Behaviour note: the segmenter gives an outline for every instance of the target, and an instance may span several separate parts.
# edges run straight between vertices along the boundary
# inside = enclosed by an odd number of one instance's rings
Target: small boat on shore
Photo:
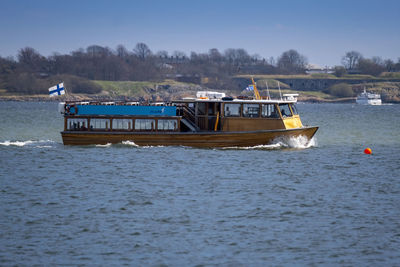
[[[368,105],[381,105],[382,103],[380,94],[375,94],[367,92],[366,93],[366,89],[364,87],[364,91],[360,94],[357,96],[356,101],[357,104]]]
[[[118,143],[129,141],[141,146],[158,146],[223,147],[246,147],[271,144],[276,139],[304,136],[309,142],[319,127],[304,126],[301,121],[295,105],[296,99],[288,98],[275,100],[263,99],[258,95],[257,99],[241,99],[226,97],[224,93],[210,92],[201,92],[194,98],[189,98],[168,102],[143,103],[135,102],[102,102],[88,101],[84,102],[68,101],[60,105],[61,111],[64,115],[64,129],[61,133],[64,145],[84,145]]]

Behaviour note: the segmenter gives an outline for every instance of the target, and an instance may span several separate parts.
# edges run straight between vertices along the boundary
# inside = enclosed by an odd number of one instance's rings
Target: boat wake
[[[94,146],[96,147],[111,147],[112,145],[112,143],[108,143],[106,144],[102,145],[104,144],[98,144]]]
[[[29,140],[25,141],[6,141],[0,142],[0,145],[3,146],[12,146],[23,147],[27,146],[41,148],[48,148],[53,147],[56,142],[55,142],[51,140]]]
[[[146,145],[142,146],[138,145],[132,141],[123,141],[119,144],[118,145],[122,146],[126,146],[138,148],[147,148],[164,147],[166,146],[160,145],[150,145],[152,146]]]
[[[140,146],[136,144],[132,141],[122,141],[122,145],[129,146],[138,147]]]
[[[142,146],[138,145],[132,141],[122,141],[121,143],[115,144],[110,143],[104,144],[98,144],[94,146],[97,147],[101,147],[105,148],[112,147],[126,147],[143,148],[160,147],[164,147],[162,146]]]
[[[214,148],[217,149],[226,149],[249,150],[267,150],[290,149],[304,149],[317,146],[317,142],[314,136],[310,141],[304,136],[300,136],[296,137],[281,137],[274,140],[271,144],[267,145],[261,145],[245,147],[232,147]],[[95,147],[101,147],[105,148],[112,147],[126,147],[143,148],[166,147],[164,146],[142,146],[138,145],[132,141],[122,141],[121,143],[115,144],[108,143],[103,145],[99,144],[95,145]],[[186,147],[185,145],[181,147]]]
[[[291,137],[289,138],[285,137],[281,137],[274,140],[271,144],[267,145],[261,145],[246,147],[227,147],[223,149],[229,149],[250,150],[269,150],[290,149],[304,149],[317,146],[317,141],[314,136],[311,140],[308,140],[308,138],[304,136],[299,136],[297,137]]]
[[[283,148],[304,149],[317,146],[317,142],[315,137],[314,137],[310,140],[308,140],[308,138],[304,136],[299,136],[297,137],[283,138],[279,138],[274,141],[274,143],[277,142],[276,144],[280,145]]]

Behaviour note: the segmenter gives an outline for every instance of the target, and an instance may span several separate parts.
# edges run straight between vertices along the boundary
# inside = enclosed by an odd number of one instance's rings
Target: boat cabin
[[[138,102],[65,102],[61,111],[65,116],[64,131],[120,132],[208,132],[235,132],[265,130],[287,129],[300,128],[302,124],[293,100],[255,100],[226,98],[208,99],[203,97],[194,99],[186,99],[169,102],[150,103],[142,104]]]
[[[183,119],[183,124],[191,129],[187,122],[188,122],[199,131],[223,131],[227,132],[248,131],[276,129],[298,128],[302,126],[298,113],[293,101],[250,100],[206,100],[200,99],[193,101],[178,101],[173,103],[178,107],[179,114]]]

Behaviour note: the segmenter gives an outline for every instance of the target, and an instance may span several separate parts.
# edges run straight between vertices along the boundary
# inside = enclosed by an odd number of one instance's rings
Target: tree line
[[[56,53],[47,57],[43,56],[33,48],[27,47],[20,49],[16,59],[0,57],[0,89],[4,88],[11,92],[30,94],[41,93],[46,93],[47,88],[61,79],[73,85],[74,93],[97,93],[101,90],[89,80],[129,81],[158,81],[168,78],[186,80],[195,83],[204,83],[210,88],[233,89],[238,85],[233,83],[232,76],[240,74],[305,74],[308,62],[306,57],[293,49],[284,52],[279,57],[266,59],[256,54],[251,55],[244,49],[229,48],[222,52],[214,48],[205,53],[199,53],[193,52],[189,55],[180,51],[176,51],[170,54],[166,51],[159,51],[155,53],[144,43],[138,43],[133,49],[129,50],[122,45],[118,45],[116,49],[95,45],[89,46],[85,49],[79,49],[67,54]],[[335,74],[339,76],[357,71],[364,74],[378,75],[385,71],[400,71],[400,58],[397,63],[390,60],[383,60],[377,57],[371,59],[363,58],[360,53],[352,51],[345,54],[342,60],[343,66],[335,66]]]
[[[348,51],[342,58],[342,62],[343,66],[335,66],[335,72],[337,76],[341,76],[347,73],[353,73],[370,75],[374,76],[378,76],[384,72],[400,72],[400,57],[396,64],[392,59],[388,59],[384,60],[380,57],[376,56],[371,58],[366,58],[360,53],[356,51]]]

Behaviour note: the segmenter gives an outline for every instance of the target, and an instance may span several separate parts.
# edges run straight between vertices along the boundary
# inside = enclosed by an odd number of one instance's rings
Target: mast
[[[261,100],[261,97],[256,86],[256,84],[252,76],[251,78],[253,87],[256,100]]]

